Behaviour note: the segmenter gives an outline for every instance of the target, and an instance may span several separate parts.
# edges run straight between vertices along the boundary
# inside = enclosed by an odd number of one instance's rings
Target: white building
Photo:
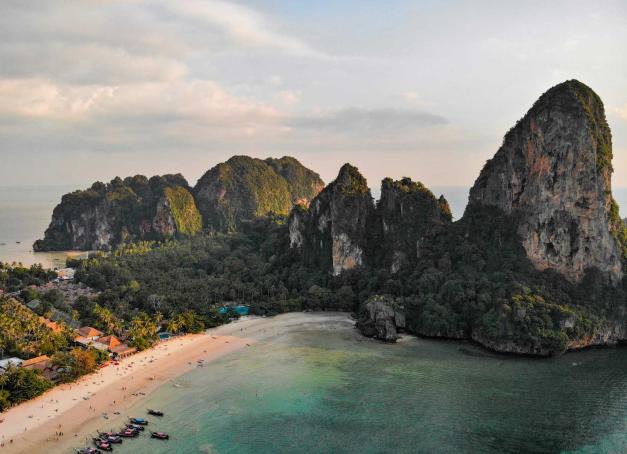
[[[12,358],[8,358],[0,360],[0,374],[1,374],[5,373],[7,369],[11,366],[19,367],[23,362],[23,360],[19,358],[15,357],[10,357]]]

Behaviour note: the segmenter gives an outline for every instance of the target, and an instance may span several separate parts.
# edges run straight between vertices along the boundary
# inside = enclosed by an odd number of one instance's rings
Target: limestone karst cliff
[[[374,213],[374,203],[365,179],[354,166],[346,163],[340,170],[337,178],[318,194],[312,201],[309,207],[295,207],[288,220],[290,239],[290,247],[301,252],[305,261],[309,265],[331,270],[335,276],[343,271],[364,265],[368,234],[368,222]]]
[[[123,179],[116,178],[107,184],[96,182],[88,189],[64,195],[61,202],[54,210],[51,222],[42,240],[35,241],[34,250],[71,250],[108,249],[124,242],[148,239],[159,240],[182,234],[191,235],[199,233],[204,225],[215,230],[229,232],[237,230],[241,222],[271,213],[286,215],[295,203],[307,204],[325,185],[317,174],[301,165],[296,159],[289,157],[277,159],[269,158],[264,161],[243,156],[236,156],[223,163],[219,164],[206,173],[192,190],[181,174],[148,178],[140,175]]]
[[[150,239],[162,239],[172,237],[177,234],[196,235],[202,228],[202,221],[189,187],[182,175],[172,175],[156,176],[149,179],[141,175],[122,179],[116,178],[107,184],[96,182],[89,189],[75,191],[64,196],[53,212],[52,219],[43,239],[36,241],[33,247],[35,251],[54,250],[81,250],[108,249],[123,242]]]
[[[503,144],[494,157],[487,162],[471,190],[468,210],[484,205],[497,207],[515,220],[526,254],[538,269],[555,269],[573,281],[581,281],[587,268],[596,268],[607,274],[613,282],[618,283],[623,275],[624,233],[611,192],[612,154],[611,133],[606,121],[602,101],[590,88],[574,79],[553,87],[541,96],[529,111],[506,135]]]
[[[404,178],[398,181],[387,178],[381,182],[381,197],[377,204],[376,217],[369,227],[372,231],[371,249],[376,263],[387,268],[393,273],[398,272],[401,268],[415,264],[420,257],[420,244],[427,232],[440,228],[450,223],[452,217],[450,208],[446,200],[442,195],[438,198],[420,182],[415,182],[408,178]]]
[[[194,194],[200,211],[206,225],[218,231],[231,232],[238,230],[242,222],[271,213],[287,215],[295,203],[307,204],[325,185],[316,173],[306,168],[295,159],[288,157],[262,160],[245,156],[234,156],[225,162],[218,164],[203,175],[194,188]]]

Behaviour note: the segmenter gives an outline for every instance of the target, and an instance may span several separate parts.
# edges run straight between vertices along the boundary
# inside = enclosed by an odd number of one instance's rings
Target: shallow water
[[[311,452],[347,453],[412,452],[550,452],[627,453],[627,352],[624,348],[586,351],[547,360],[516,358],[494,355],[471,344],[410,338],[393,346],[361,338],[346,322],[337,321],[318,328],[303,328],[254,345],[190,372],[161,388],[134,409],[135,416],[145,416],[145,408],[160,408],[167,414],[162,418],[151,418],[150,429],[167,431],[174,436],[169,442],[151,440],[145,435],[115,448],[118,453],[278,453]]]

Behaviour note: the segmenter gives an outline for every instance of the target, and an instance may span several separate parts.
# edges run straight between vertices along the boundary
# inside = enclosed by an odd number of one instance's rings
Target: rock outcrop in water
[[[370,298],[362,305],[358,313],[358,318],[356,326],[362,334],[368,337],[373,337],[388,342],[395,342],[398,338],[398,331],[405,329],[405,314],[391,298],[377,295]]]
[[[206,225],[218,231],[229,232],[237,231],[242,222],[271,213],[287,215],[295,204],[307,204],[325,186],[318,174],[306,168],[295,159],[290,157],[262,160],[245,156],[234,156],[225,162],[217,165],[204,174],[194,188],[194,194]]]
[[[528,257],[538,269],[555,269],[573,281],[580,281],[588,268],[596,268],[606,273],[615,284],[622,278],[625,243],[624,227],[618,216],[618,210],[611,194],[612,152],[610,131],[606,121],[602,101],[590,88],[574,79],[555,86],[541,96],[531,109],[506,135],[503,144],[494,157],[487,162],[471,190],[468,211],[478,206],[495,206],[517,221],[517,229]]]
[[[141,175],[122,179],[116,178],[107,184],[96,182],[89,189],[77,191],[64,195],[61,202],[54,210],[51,222],[43,239],[35,242],[33,247],[36,251],[59,250],[87,250],[108,249],[123,242],[142,240],[157,240],[172,237],[177,234],[194,235],[202,230],[202,221],[189,187],[182,175],[172,175],[156,176],[149,179]]]
[[[301,252],[308,265],[331,270],[334,275],[338,275],[343,271],[352,269],[365,264],[369,221],[374,213],[374,203],[365,179],[354,166],[346,163],[340,170],[337,178],[319,193],[312,201],[309,207],[296,207],[290,215],[288,222],[290,237],[290,247]]]

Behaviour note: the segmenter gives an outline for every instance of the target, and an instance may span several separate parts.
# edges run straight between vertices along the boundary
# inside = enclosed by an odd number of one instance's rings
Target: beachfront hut
[[[114,358],[119,359],[127,357],[137,352],[137,348],[131,347],[126,344],[120,344],[116,346],[111,348],[110,350],[114,357]]]

